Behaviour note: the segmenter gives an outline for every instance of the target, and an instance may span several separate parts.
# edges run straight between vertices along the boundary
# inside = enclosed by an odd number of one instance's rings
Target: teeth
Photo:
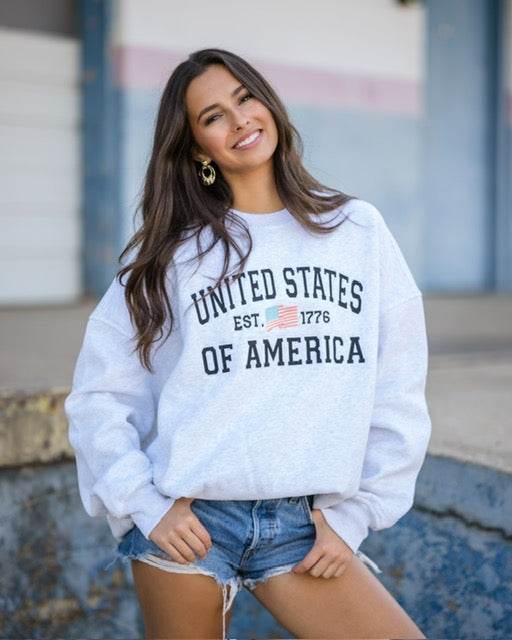
[[[260,132],[256,131],[247,138],[241,142],[236,145],[239,149],[239,147],[243,147],[251,143],[259,136]]]

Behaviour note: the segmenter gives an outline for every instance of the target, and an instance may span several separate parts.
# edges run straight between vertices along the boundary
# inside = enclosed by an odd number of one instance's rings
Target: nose
[[[234,130],[239,131],[248,126],[250,122],[249,118],[246,115],[238,114],[234,116]]]

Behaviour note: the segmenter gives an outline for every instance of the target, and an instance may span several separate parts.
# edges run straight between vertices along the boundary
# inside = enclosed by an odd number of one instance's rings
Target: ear
[[[205,160],[208,164],[211,163],[212,159],[204,154],[205,153],[202,153],[200,149],[194,149],[193,152],[193,158],[196,162],[201,163],[205,162]]]

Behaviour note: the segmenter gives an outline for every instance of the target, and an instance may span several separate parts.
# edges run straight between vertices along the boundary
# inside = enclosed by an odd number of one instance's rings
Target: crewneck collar
[[[235,209],[231,209],[232,214],[233,213],[247,224],[250,228],[272,227],[281,226],[292,223],[294,218],[287,209],[283,209],[269,213],[249,213],[240,211]]]

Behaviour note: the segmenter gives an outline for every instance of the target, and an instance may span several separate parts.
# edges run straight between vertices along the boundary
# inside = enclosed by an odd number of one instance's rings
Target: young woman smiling
[[[245,585],[293,635],[312,638],[421,638],[422,633],[364,563],[372,564],[358,549],[369,530],[389,527],[411,507],[417,474],[424,458],[430,426],[424,395],[427,356],[421,296],[394,240],[375,207],[318,183],[302,166],[300,139],[276,93],[253,67],[232,53],[212,48],[194,53],[173,72],[162,95],[141,205],[142,224],[122,255],[128,260],[90,318],[67,406],[83,504],[90,515],[106,515],[123,557],[130,558],[148,638],[224,638],[236,592]]]

